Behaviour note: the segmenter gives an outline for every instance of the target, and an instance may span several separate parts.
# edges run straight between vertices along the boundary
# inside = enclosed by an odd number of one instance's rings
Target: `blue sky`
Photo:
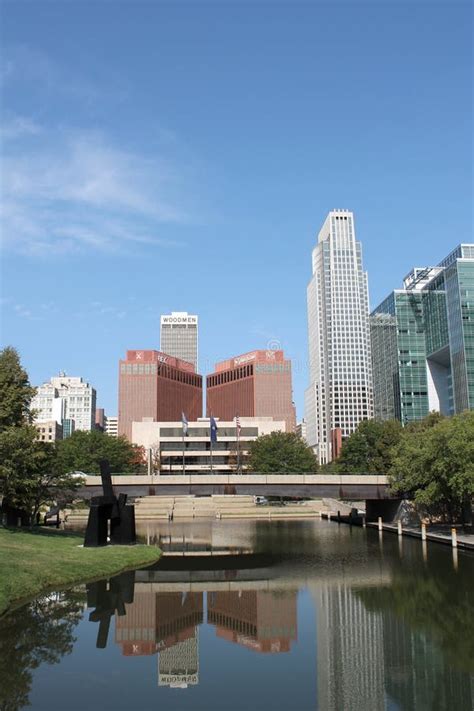
[[[343,207],[355,211],[357,238],[362,241],[373,307],[415,266],[436,263],[461,241],[472,241],[472,7],[463,2],[221,2],[38,2],[3,2],[1,101],[2,169],[2,344],[16,345],[35,385],[62,371],[87,378],[97,389],[99,403],[110,415],[117,412],[118,361],[127,348],[159,348],[159,313],[185,309],[200,316],[200,371],[209,373],[215,361],[278,341],[293,361],[295,403],[301,417],[307,375],[306,286],[310,276],[312,244],[329,209]]]

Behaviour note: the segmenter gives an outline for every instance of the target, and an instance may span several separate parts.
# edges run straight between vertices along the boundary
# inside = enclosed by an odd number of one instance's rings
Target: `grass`
[[[83,536],[57,531],[42,530],[33,532],[16,529],[8,529],[0,528],[0,615],[13,605],[36,595],[47,589],[66,587],[81,582],[117,574],[126,569],[148,565],[157,561],[161,554],[159,548],[142,545],[128,546],[111,546],[104,548],[82,548]]]

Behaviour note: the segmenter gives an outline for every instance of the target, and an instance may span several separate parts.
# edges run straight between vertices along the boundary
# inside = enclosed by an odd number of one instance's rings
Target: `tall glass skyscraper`
[[[436,267],[414,269],[405,279],[403,289],[393,291],[371,314],[370,321],[373,368],[375,418],[382,419],[398,418],[404,424],[421,419],[434,410],[450,415],[474,408],[474,244],[460,244]]]
[[[363,269],[361,243],[356,241],[353,213],[347,210],[334,210],[329,213],[318,236],[318,243],[312,252],[312,276],[307,291],[310,383],[305,396],[305,417],[307,424],[307,442],[314,449],[321,464],[336,458],[342,440],[351,434],[362,420],[373,417],[372,381],[369,325],[368,278]]]

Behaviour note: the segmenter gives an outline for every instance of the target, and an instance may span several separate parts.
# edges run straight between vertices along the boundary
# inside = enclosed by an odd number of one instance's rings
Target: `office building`
[[[276,421],[271,417],[254,418],[240,417],[240,436],[238,437],[236,421],[223,421],[216,418],[217,428],[217,442],[212,443],[212,463],[211,458],[210,425],[208,418],[201,418],[196,421],[188,421],[187,435],[183,437],[183,428],[181,420],[173,422],[138,421],[132,423],[132,442],[143,447],[147,450],[151,449],[160,464],[160,475],[183,473],[183,459],[185,474],[207,473],[211,470],[215,473],[234,473],[247,470],[248,444],[262,435],[277,431],[285,431],[285,421]]]
[[[75,429],[75,421],[69,418],[65,418],[62,422],[62,435],[63,439],[65,439],[69,437],[74,433]]]
[[[105,431],[105,413],[103,408],[96,408],[95,423],[95,428],[101,431]]]
[[[173,312],[170,314],[162,315],[160,321],[160,350],[165,353],[179,359],[192,363],[196,372],[198,371],[198,316],[189,314],[186,312]]]
[[[474,244],[461,244],[435,267],[415,268],[405,277],[403,289],[394,290],[372,313],[370,319],[374,390],[375,417],[381,420],[397,418],[404,424],[421,419],[431,411],[438,411],[449,416],[474,407],[474,299]]]
[[[61,440],[63,437],[63,429],[62,425],[55,420],[49,421],[44,421],[34,424],[38,432],[38,440],[44,442],[53,442],[57,440]]]
[[[297,423],[296,428],[296,433],[302,440],[306,442],[307,438],[307,428],[305,419],[303,418],[301,422]]]
[[[312,253],[312,275],[307,291],[310,384],[305,393],[305,418],[307,426],[307,441],[316,453],[320,463],[326,463],[335,458],[342,441],[353,432],[361,421],[373,417],[372,381],[370,347],[368,281],[367,273],[363,271],[361,243],[357,241],[353,213],[347,210],[333,210],[328,215],[318,236],[318,242]]]
[[[113,437],[118,437],[118,416],[111,416],[105,415],[105,421],[104,425],[106,434]]]
[[[144,418],[150,421],[161,422],[181,420],[182,412],[186,412],[187,418],[195,420],[202,415],[202,377],[196,373],[192,364],[154,350],[128,350],[124,360],[119,362],[119,398],[118,433],[132,440],[132,422],[141,422]]]
[[[227,421],[234,419],[236,415],[248,417],[271,417],[279,421],[283,420],[286,424],[286,431],[294,433],[296,426],[296,418],[292,395],[292,384],[291,361],[285,358],[282,350],[257,350],[217,363],[215,367],[215,372],[207,376],[206,401],[206,413]]]
[[[62,372],[59,376],[51,378],[49,383],[45,383],[37,388],[37,392],[31,403],[31,409],[36,411],[35,423],[55,421],[62,426],[65,420],[71,420],[73,424],[63,429],[89,431],[95,427],[96,407],[96,392],[94,388],[80,377],[71,377]]]

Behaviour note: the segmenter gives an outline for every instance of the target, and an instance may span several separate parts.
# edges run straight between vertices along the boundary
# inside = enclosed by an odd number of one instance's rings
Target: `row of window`
[[[165,364],[147,363],[138,364],[120,363],[120,373],[130,375],[154,375],[186,384],[201,388],[202,386],[202,377],[196,374],[182,371]]]
[[[183,431],[181,427],[160,427],[160,438],[169,437],[182,437]],[[187,437],[203,437],[210,438],[210,427],[189,427]],[[220,427],[218,422],[218,437],[237,437],[237,431],[235,427]],[[241,427],[240,437],[257,437],[259,433],[257,427]]]
[[[243,366],[212,375],[207,376],[207,387],[209,388],[235,381],[254,375],[254,367],[252,363],[248,365]]]

